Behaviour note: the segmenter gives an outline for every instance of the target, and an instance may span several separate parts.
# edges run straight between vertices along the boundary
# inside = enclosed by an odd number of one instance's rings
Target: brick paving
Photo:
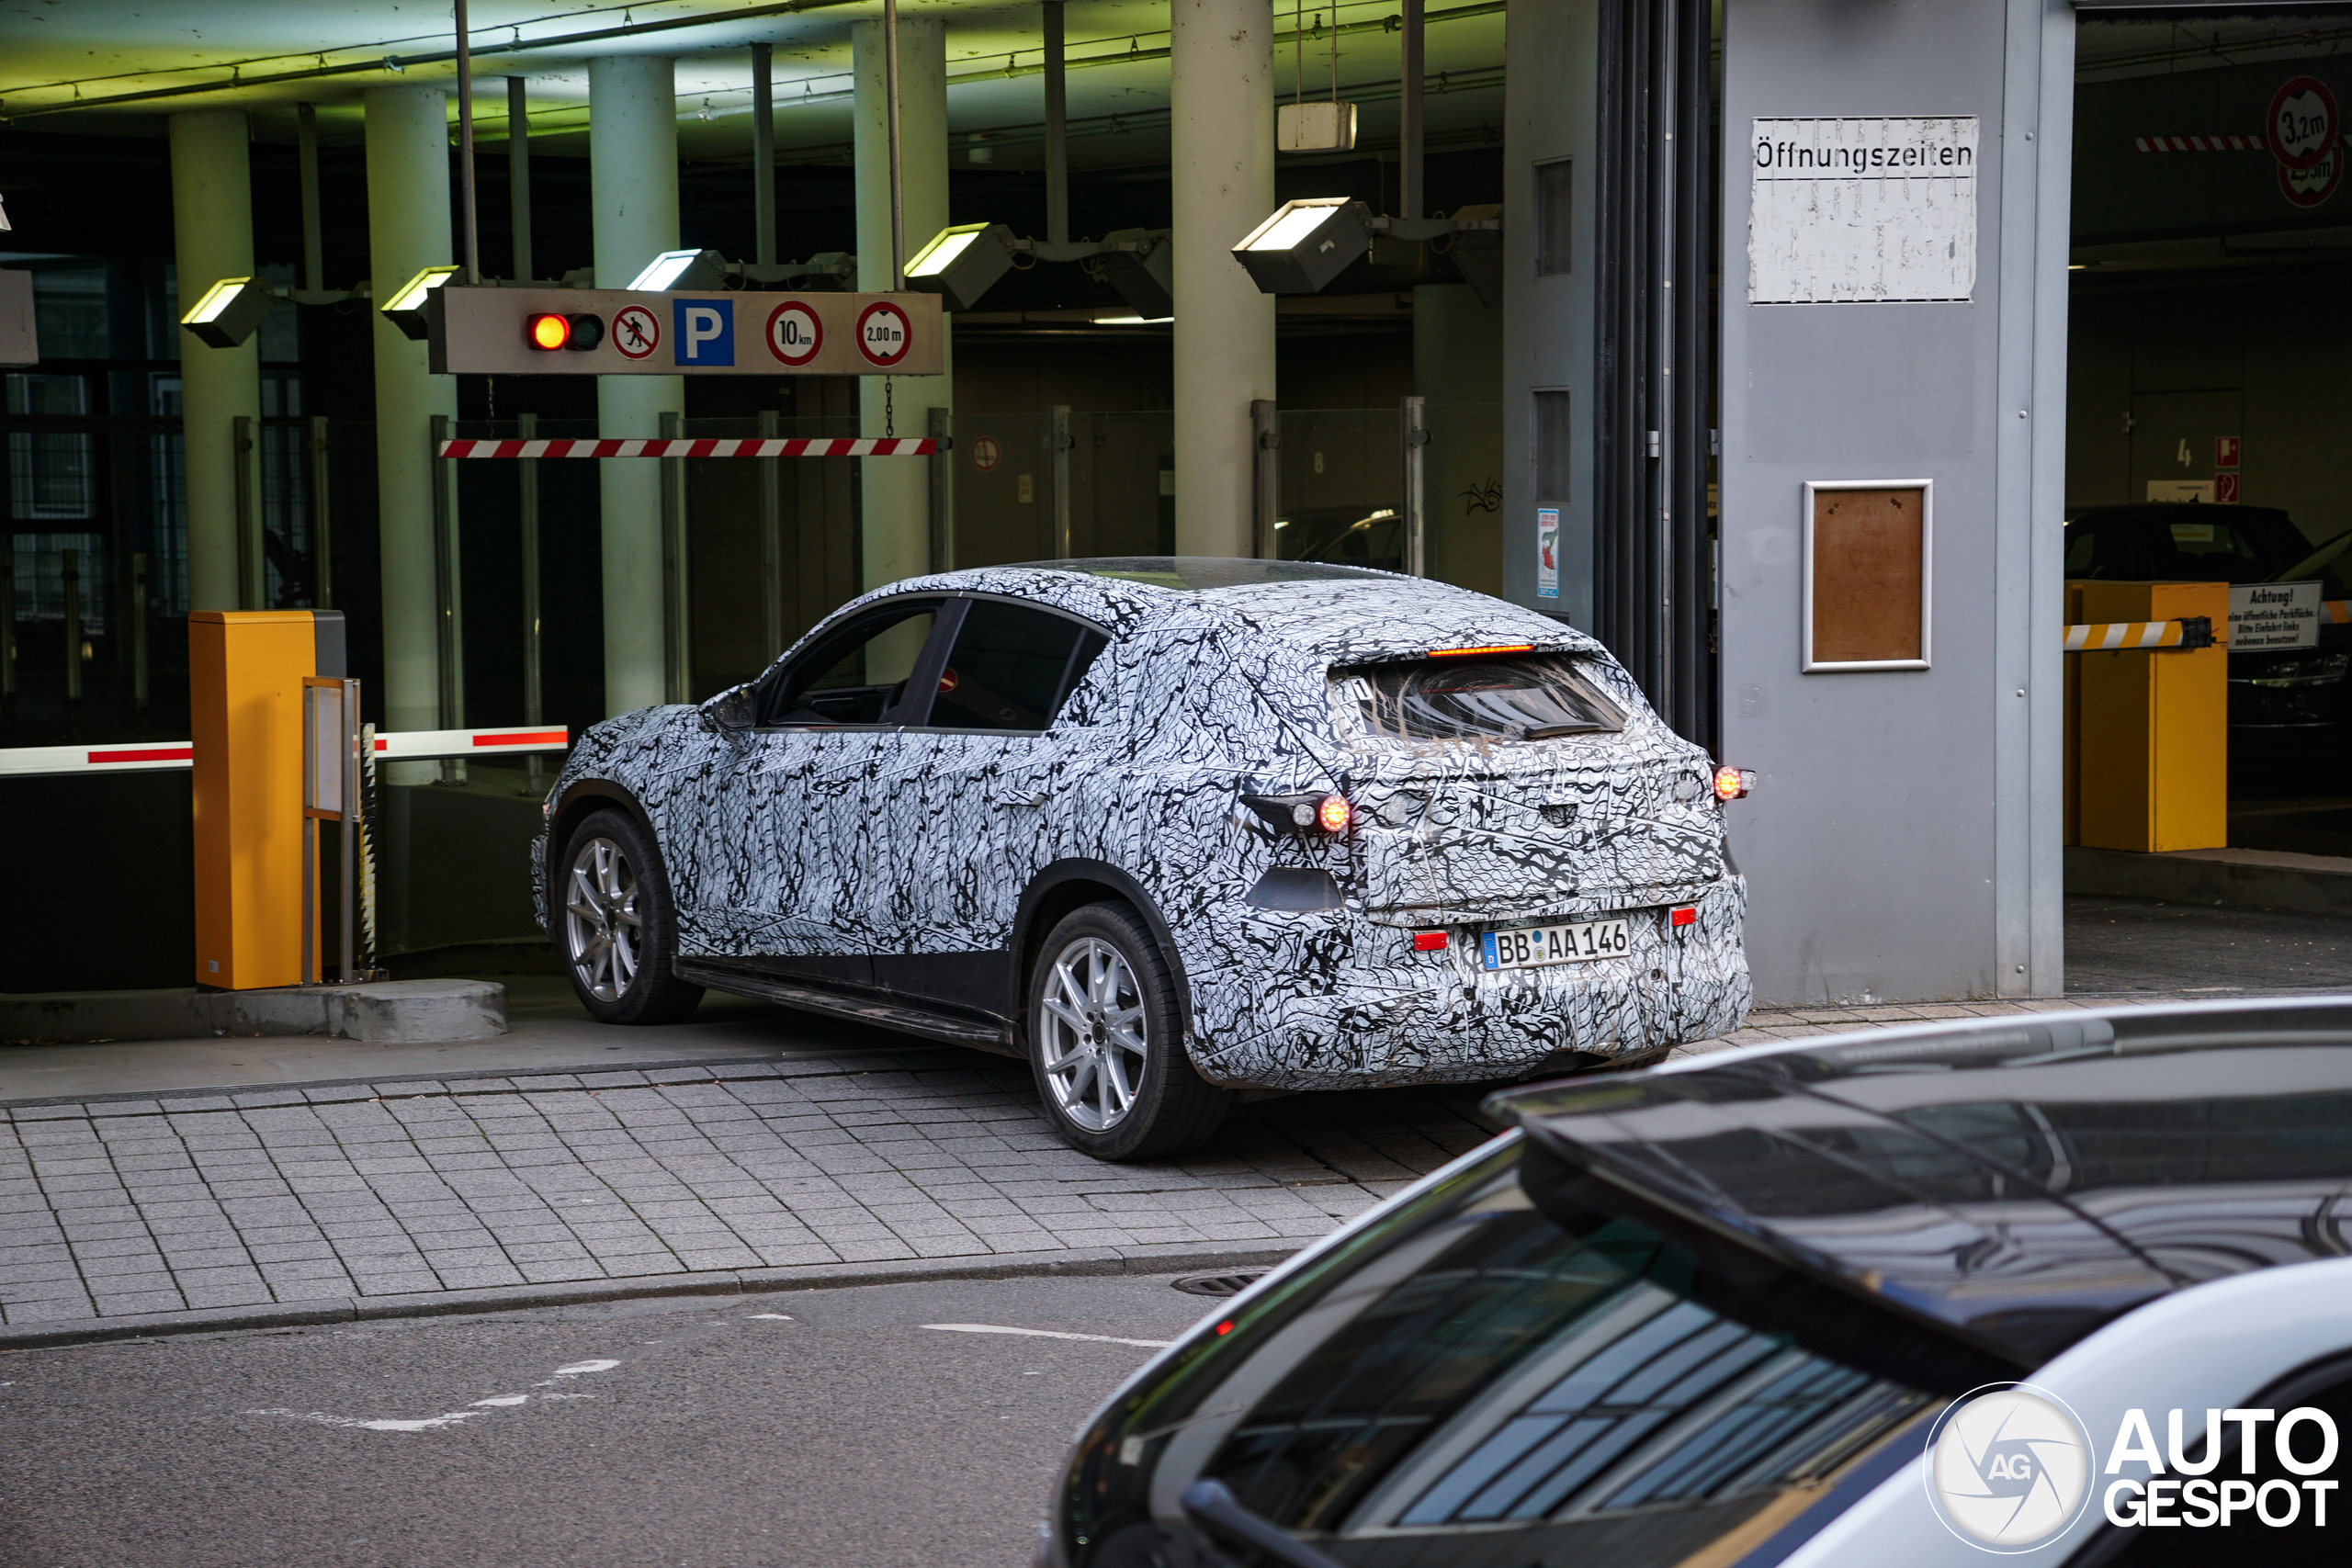
[[[709,1271],[903,1259],[979,1259],[1155,1244],[1301,1246],[1491,1134],[1475,1114],[1477,1091],[1300,1096],[1238,1109],[1216,1145],[1161,1166],[1108,1166],[1068,1149],[1041,1119],[1028,1075],[1016,1064],[979,1067],[963,1053],[908,1051],[880,1067],[868,1056],[660,1070],[214,1093],[0,1110],[0,1314],[7,1325]]]
[[[0,1108],[0,1318],[6,1325],[721,1271],[911,1260],[1046,1260],[1080,1250],[1172,1244],[1266,1249],[1301,1246],[1490,1135],[1476,1088],[1292,1096],[1237,1109],[1215,1145],[1159,1166],[1107,1166],[1068,1149],[1043,1121],[1026,1070],[949,1049],[910,1050],[666,1069],[277,1089]],[[1734,1037],[1679,1048],[1674,1055],[1874,1025],[2182,998],[2146,993],[2014,1002],[1813,1009],[1758,1013]]]

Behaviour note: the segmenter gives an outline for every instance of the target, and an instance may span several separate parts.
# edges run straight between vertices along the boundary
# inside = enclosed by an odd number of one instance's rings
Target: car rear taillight
[[[1340,795],[1326,795],[1317,805],[1316,810],[1316,823],[1326,832],[1335,834],[1344,831],[1351,821],[1352,812],[1349,804]]]
[[[1429,931],[1413,932],[1412,943],[1414,950],[1421,952],[1442,951],[1448,946],[1448,933],[1442,931]]]
[[[1696,924],[1698,914],[1696,908],[1686,906],[1671,909],[1669,913],[1669,924],[1673,927],[1683,927]]]
[[[1345,797],[1328,790],[1290,795],[1242,794],[1240,802],[1272,827],[1312,836],[1317,834],[1336,835],[1344,832],[1352,823],[1353,810]]]
[[[1718,800],[1725,802],[1747,795],[1755,783],[1754,772],[1726,765],[1718,768],[1713,774],[1713,789]]]

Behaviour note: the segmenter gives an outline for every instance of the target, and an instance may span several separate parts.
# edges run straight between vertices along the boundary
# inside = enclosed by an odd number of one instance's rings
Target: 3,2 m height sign
[[[428,313],[431,369],[437,373],[525,375],[534,374],[933,375],[942,372],[942,302],[936,294],[793,293],[754,290],[701,293],[448,286],[436,291]],[[527,328],[534,316],[597,317],[603,332],[572,331],[566,341],[594,346],[540,349]]]

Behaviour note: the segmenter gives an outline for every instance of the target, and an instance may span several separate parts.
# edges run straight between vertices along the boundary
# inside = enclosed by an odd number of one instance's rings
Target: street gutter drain
[[[1261,1269],[1187,1276],[1173,1281],[1174,1288],[1184,1292],[1205,1297],[1221,1298],[1235,1296],[1262,1277],[1268,1271]]]

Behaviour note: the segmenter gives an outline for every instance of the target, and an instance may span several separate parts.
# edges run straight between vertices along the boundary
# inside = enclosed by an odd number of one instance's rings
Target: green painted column
[[[949,223],[948,208],[944,24],[938,17],[902,18],[898,22],[900,152],[904,261]],[[863,292],[892,288],[890,187],[884,28],[877,19],[852,23],[854,79],[854,118],[858,286]],[[861,459],[864,584],[870,588],[931,570],[928,462],[899,457]],[[921,437],[928,434],[930,410],[953,408],[952,334],[943,322],[943,374],[924,377],[866,377],[861,382],[861,430],[865,436]]]
[[[440,728],[443,723],[433,491],[436,468],[431,448],[431,420],[457,415],[456,378],[430,375],[426,344],[410,339],[372,310],[386,728],[395,731]],[[442,88],[423,85],[370,86],[364,95],[370,276],[376,304],[425,266],[449,265],[453,260],[447,96]]]
[[[592,204],[596,287],[624,288],[655,255],[679,245],[674,62],[665,56],[616,56],[589,62]],[[605,709],[610,716],[666,701],[662,491],[662,464],[655,459],[600,460]],[[607,376],[598,381],[599,434],[607,437],[659,437],[662,414],[684,412],[683,377]]]
[[[235,348],[215,348],[175,328],[181,372],[189,609],[231,610],[246,607],[240,601],[237,520],[238,463],[257,475],[257,454],[233,451],[234,420],[260,417],[257,343],[253,339]],[[216,110],[174,114],[168,121],[178,309],[183,314],[220,278],[251,276],[254,270],[247,119],[242,112]]]

